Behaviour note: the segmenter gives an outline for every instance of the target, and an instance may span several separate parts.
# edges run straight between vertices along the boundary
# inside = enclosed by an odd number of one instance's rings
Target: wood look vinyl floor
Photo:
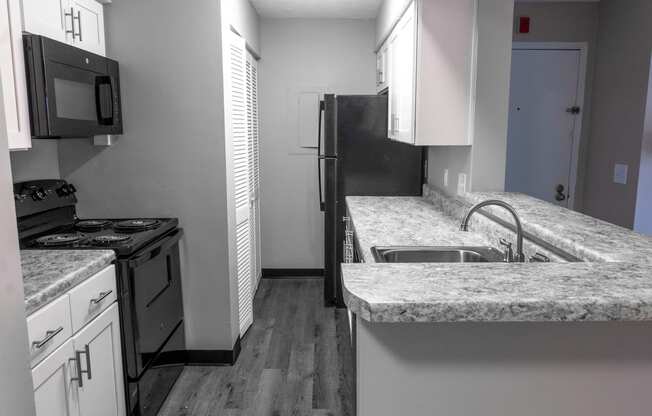
[[[354,415],[353,368],[346,311],[323,307],[323,283],[321,279],[263,279],[254,301],[254,323],[242,341],[242,350],[235,366],[213,367],[186,367],[161,410],[158,416],[264,416],[350,416]]]

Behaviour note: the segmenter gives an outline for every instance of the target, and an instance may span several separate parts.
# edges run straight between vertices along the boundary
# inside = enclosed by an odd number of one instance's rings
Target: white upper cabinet
[[[400,20],[393,31],[390,45],[391,51],[391,87],[389,91],[389,98],[391,102],[391,110],[389,114],[390,124],[390,138],[407,143],[414,143],[414,124],[415,88],[416,24],[415,6],[413,2]]]
[[[96,54],[105,55],[104,17],[103,4],[95,0],[22,0],[23,6],[24,31],[45,36],[61,42],[67,43]]]
[[[389,48],[388,44],[384,44],[381,49],[378,50],[377,55],[376,82],[377,87],[377,91],[380,92],[387,89],[390,72],[388,67],[389,63]]]
[[[103,9],[103,5],[94,0],[72,0],[72,9],[74,14],[75,32],[73,43],[76,46],[90,52],[104,56],[105,52],[104,18]]]
[[[29,111],[27,94],[26,77],[22,39],[21,10],[20,0],[0,0],[0,76],[9,149],[15,150],[31,148],[31,134],[29,122]]]
[[[387,50],[389,76],[387,84],[381,89],[388,88],[389,103],[388,134],[391,139],[416,145],[472,145],[475,99],[477,29],[477,0],[414,0],[406,9],[379,50],[379,58]]]
[[[42,35],[55,40],[66,43],[72,41],[72,10],[69,0],[22,0],[23,12],[24,30],[29,33]]]

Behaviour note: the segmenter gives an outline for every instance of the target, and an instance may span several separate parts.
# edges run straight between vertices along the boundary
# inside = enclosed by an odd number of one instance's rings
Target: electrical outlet
[[[447,169],[445,169],[444,173],[444,177],[443,181],[444,183],[444,187],[448,187],[449,181],[449,170]]]
[[[463,173],[460,173],[458,177],[458,182],[457,191],[458,195],[462,195],[462,194],[466,193],[466,185],[467,175]]]
[[[624,164],[616,163],[614,167],[613,182],[619,184],[627,184],[628,170],[628,165]]]

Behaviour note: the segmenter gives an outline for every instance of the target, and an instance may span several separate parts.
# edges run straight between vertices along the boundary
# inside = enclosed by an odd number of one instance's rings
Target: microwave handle
[[[113,90],[113,83],[110,76],[97,76],[95,82],[95,94],[97,118],[100,125],[114,125]],[[102,86],[108,86],[109,90],[109,100],[102,100]],[[103,102],[106,102],[110,104],[109,111],[110,116],[106,117],[104,116],[103,107]]]

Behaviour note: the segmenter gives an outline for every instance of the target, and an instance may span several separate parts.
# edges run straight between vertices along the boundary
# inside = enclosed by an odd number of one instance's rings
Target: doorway
[[[574,208],[578,158],[582,124],[587,45],[583,43],[515,43],[513,47],[512,62],[505,190],[509,192],[520,192],[568,208]]]

